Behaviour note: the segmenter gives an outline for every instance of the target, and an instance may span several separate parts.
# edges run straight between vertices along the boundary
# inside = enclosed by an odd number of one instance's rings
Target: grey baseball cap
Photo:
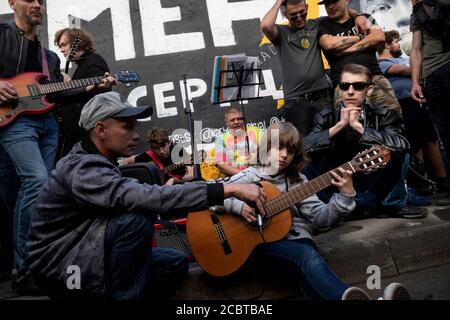
[[[138,119],[145,118],[151,116],[153,110],[151,106],[146,106],[136,107],[130,104],[123,96],[116,92],[112,91],[100,94],[95,96],[85,104],[81,112],[79,123],[80,127],[87,131],[89,131],[94,128],[97,122],[111,118],[117,118],[134,117]]]

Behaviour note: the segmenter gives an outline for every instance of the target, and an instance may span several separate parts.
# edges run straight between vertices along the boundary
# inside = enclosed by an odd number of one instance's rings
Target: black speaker
[[[191,251],[187,237],[186,230],[186,218],[182,218],[175,220],[158,220],[154,225],[154,234],[152,246],[156,247],[160,247],[173,248],[184,252],[189,255],[190,261],[194,260]]]

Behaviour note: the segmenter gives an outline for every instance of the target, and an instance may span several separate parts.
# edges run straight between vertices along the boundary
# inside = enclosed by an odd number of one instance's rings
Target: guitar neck
[[[331,171],[330,171],[293,189],[292,190],[273,199],[266,205],[266,217],[269,218],[285,210],[299,202],[307,198],[321,190],[324,189],[332,184],[331,182],[334,177],[331,175]],[[339,167],[348,170],[355,171],[349,162]]]
[[[98,77],[84,78],[86,79],[73,80],[65,82],[51,83],[47,84],[33,85],[36,90],[41,95],[60,92],[78,88],[85,87],[92,85],[100,84],[103,80],[103,76],[96,76]],[[111,75],[115,78],[117,78],[117,75]]]
[[[177,163],[174,163],[163,168],[163,173],[166,174],[170,173],[182,167],[187,165],[191,165],[194,160],[192,155],[191,155],[188,160]],[[202,158],[202,153],[200,152],[199,151],[198,156],[201,160]]]
[[[175,163],[163,168],[163,173],[166,174],[170,173],[186,165],[184,164],[186,163],[181,162],[183,163]]]

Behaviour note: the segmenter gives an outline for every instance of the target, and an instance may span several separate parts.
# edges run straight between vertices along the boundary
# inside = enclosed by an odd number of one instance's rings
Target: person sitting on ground
[[[226,185],[201,181],[169,186],[141,184],[135,179],[123,177],[117,165],[117,157],[131,157],[139,137],[136,127],[138,118],[145,118],[151,115],[151,107],[134,107],[116,92],[98,94],[86,104],[81,113],[79,124],[87,133],[84,139],[74,147],[68,155],[59,161],[39,195],[32,217],[27,244],[28,254],[27,260],[36,283],[50,296],[64,297],[72,295],[84,297],[90,296],[121,300],[145,298],[150,285],[149,278],[155,265],[164,272],[187,270],[187,260],[178,250],[152,251],[153,221],[155,214],[164,214],[171,210],[182,209],[194,211],[223,203],[224,198],[236,197],[248,203],[253,203],[263,213],[266,196],[263,189],[255,185]],[[76,271],[81,282],[77,290],[69,290],[67,285],[70,281]]]
[[[275,242],[263,244],[258,252],[261,258],[283,262],[295,271],[295,280],[299,282],[307,298],[314,299],[339,300],[370,300],[370,296],[362,289],[355,287],[350,287],[337,277],[319,252],[315,243],[312,238],[312,234],[315,228],[323,228],[331,225],[343,215],[347,214],[355,208],[354,196],[356,195],[352,181],[352,172],[341,167],[331,172],[333,177],[332,184],[338,188],[339,192],[334,194],[328,204],[324,203],[314,194],[290,207],[293,217],[291,229],[284,239]],[[267,181],[273,184],[282,192],[287,192],[307,182],[307,178],[300,172],[306,162],[306,155],[303,148],[302,138],[297,129],[290,122],[278,122],[270,125],[260,144],[260,150],[264,150],[263,154],[268,156],[260,166],[251,166],[226,180],[225,184],[244,183],[253,183],[261,181]],[[226,212],[239,215],[250,223],[257,221],[255,209],[237,198],[230,198],[223,201]]]
[[[180,166],[175,166],[172,170],[168,171],[173,164],[172,155],[174,147],[170,141],[168,133],[163,128],[152,128],[147,134],[147,141],[150,147],[149,150],[140,154],[123,159],[118,162],[122,165],[143,162],[153,162],[159,168],[168,172],[163,172],[163,183],[167,185],[183,183],[184,182],[193,180],[193,173],[192,166],[183,165],[188,161],[183,161],[180,156],[180,160],[175,162],[176,164],[180,164]]]
[[[305,148],[313,160],[304,172],[310,179],[334,167],[350,160],[359,152],[373,145],[384,145],[391,151],[391,160],[384,169],[355,177],[356,200],[356,210],[353,217],[362,217],[368,213],[380,217],[398,217],[413,218],[424,217],[427,211],[422,207],[407,207],[407,194],[404,181],[408,169],[409,159],[409,144],[404,135],[404,124],[399,115],[395,110],[366,103],[366,98],[372,89],[372,78],[370,70],[365,66],[354,64],[346,64],[339,79],[339,91],[343,98],[343,104],[339,110],[322,112],[315,115],[313,131],[305,137]],[[322,200],[329,199],[335,190],[328,188],[321,193]]]
[[[225,122],[227,129],[227,131],[218,136],[215,143],[215,154],[216,166],[224,176],[231,176],[246,168],[250,164],[255,164],[256,162],[257,146],[260,140],[261,134],[260,129],[254,126],[245,126],[243,114],[239,109],[232,107],[225,112]]]

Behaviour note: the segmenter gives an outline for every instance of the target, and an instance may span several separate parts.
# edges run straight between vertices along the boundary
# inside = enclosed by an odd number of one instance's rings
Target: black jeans
[[[447,159],[450,159],[450,109],[449,105],[450,97],[450,61],[449,61],[425,79],[424,94],[434,121],[446,151]]]
[[[116,300],[142,300],[147,296],[151,282],[159,276],[170,275],[176,276],[187,271],[188,267],[188,260],[186,254],[178,250],[167,248],[151,248],[153,233],[153,221],[143,214],[127,213],[114,218],[109,221],[106,231],[105,240],[105,272],[107,296]]]
[[[286,100],[285,105],[282,109],[282,114],[286,120],[292,123],[303,136],[305,136],[312,130],[313,126],[313,121],[315,114],[324,110],[328,108],[332,110],[332,101],[330,96],[324,96],[314,100],[307,100],[303,98],[299,98]]]

